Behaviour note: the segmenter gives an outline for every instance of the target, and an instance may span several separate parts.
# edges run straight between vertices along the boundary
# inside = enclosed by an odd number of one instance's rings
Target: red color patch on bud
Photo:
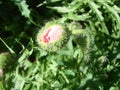
[[[48,35],[50,31],[50,29],[49,29],[45,31],[42,36],[42,41],[46,43],[50,41],[50,37],[48,37]]]
[[[41,37],[42,42],[46,43],[53,42],[54,42],[60,39],[64,31],[63,30],[61,26],[57,25],[53,26],[52,26],[44,31]]]
[[[69,39],[68,34],[68,32],[66,32],[66,28],[65,28],[63,24],[63,26],[59,24],[55,24],[50,22],[46,24],[45,27],[44,27],[38,32],[37,37],[37,42],[41,49],[42,48],[44,50],[50,51],[54,51],[53,52],[58,50],[59,49],[63,47],[63,45],[65,45],[66,44],[68,39]]]

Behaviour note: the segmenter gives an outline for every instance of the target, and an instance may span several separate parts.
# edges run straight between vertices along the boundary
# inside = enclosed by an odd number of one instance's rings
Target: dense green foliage
[[[11,53],[13,59],[12,63],[6,63],[7,66],[3,68],[0,68],[0,70],[4,71],[4,76],[0,75],[0,90],[120,90],[120,30],[120,4],[119,0],[0,0],[0,53],[7,52]],[[36,36],[39,30],[48,22],[54,21],[56,20],[64,25],[68,28],[68,32],[71,32],[70,38],[65,46],[59,50],[55,52],[51,52],[43,50],[37,44],[36,40]]]

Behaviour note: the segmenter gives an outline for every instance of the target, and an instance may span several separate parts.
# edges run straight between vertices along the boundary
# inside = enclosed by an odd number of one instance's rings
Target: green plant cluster
[[[7,62],[5,63],[6,67],[2,68],[4,72],[4,76],[0,81],[0,90],[120,90],[120,4],[119,0],[0,0],[0,53],[7,52],[12,56],[12,61],[9,65]],[[44,27],[47,22],[55,21],[54,20],[63,24],[63,26],[67,27],[71,34],[69,39],[65,46],[55,52],[49,52],[40,48],[36,41],[36,36],[40,29]]]

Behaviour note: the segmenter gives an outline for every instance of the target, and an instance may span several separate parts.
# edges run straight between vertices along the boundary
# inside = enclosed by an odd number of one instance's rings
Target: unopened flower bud
[[[49,51],[55,51],[61,48],[62,46],[63,48],[63,46],[66,42],[68,38],[65,38],[69,35],[68,34],[65,29],[64,27],[59,24],[51,24],[53,25],[46,26],[43,28],[41,29],[43,30],[40,30],[37,36],[37,42],[39,46],[41,46],[42,49]]]
[[[4,69],[12,59],[12,57],[10,53],[6,52],[5,53],[1,53],[0,56],[0,69]]]

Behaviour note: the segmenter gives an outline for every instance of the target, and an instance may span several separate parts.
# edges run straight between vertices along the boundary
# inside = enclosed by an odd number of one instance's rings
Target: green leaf
[[[62,71],[59,71],[59,75],[60,73],[61,75],[64,79],[66,82],[67,83],[69,83],[70,82],[66,76]]]
[[[119,87],[112,86],[112,88],[111,86],[109,90],[119,90]]]
[[[5,46],[7,47],[10,52],[10,53],[15,55],[15,52],[6,44],[2,38],[0,38],[0,39]]]
[[[57,63],[56,62],[52,60],[52,64],[49,64],[49,70],[54,74],[52,75],[56,76],[58,68],[57,67]]]
[[[62,0],[46,0],[36,6],[37,7],[41,7],[43,5],[51,3],[55,3],[60,1]]]
[[[15,87],[15,90],[23,90],[23,88],[25,84],[25,78],[19,75],[13,80],[17,81],[15,83],[14,89]]]
[[[57,2],[62,0],[46,0],[47,3],[52,3]]]
[[[21,2],[16,2],[16,0],[14,0],[15,3],[18,7],[21,13],[24,17],[30,18],[30,12],[31,12],[29,8],[27,7],[29,7],[26,2],[25,0],[19,1]]]
[[[71,76],[75,76],[75,72],[74,74],[73,70],[68,70],[70,69],[66,70],[65,69],[65,74]]]
[[[28,45],[26,49],[25,49],[20,57],[19,56],[18,62],[21,63],[22,62],[23,64],[24,60],[28,59],[28,58],[33,52],[33,41],[31,40]]]
[[[108,36],[109,34],[109,32],[106,26],[104,21],[104,17],[102,16],[102,12],[98,9],[99,7],[100,6],[95,3],[91,1],[89,1],[88,4],[89,6],[96,15],[97,15],[98,19],[100,22],[103,29],[101,31],[107,34]]]
[[[55,81],[51,86],[54,88],[60,88],[61,86],[60,82],[59,81]]]
[[[32,49],[29,51],[26,49],[23,53],[18,60],[19,62],[23,62],[21,61],[28,59],[28,57],[32,54],[33,50]]]
[[[114,16],[115,20],[117,23],[118,24],[113,27],[117,26],[117,27],[119,30],[118,32],[116,29],[115,35],[118,39],[120,37],[120,17],[117,10],[113,7],[109,6],[110,5],[103,3],[105,4],[103,4],[110,13]],[[119,9],[120,9],[120,8],[119,7]],[[117,35],[116,36],[116,34],[117,34]]]
[[[65,6],[61,7],[57,6],[53,7],[48,6],[48,8],[55,10],[60,13],[67,13],[75,11],[74,10],[74,9],[66,7]]]
[[[89,1],[88,4],[91,8],[97,15],[100,21],[103,21],[104,19],[103,15],[102,17],[102,12],[98,10],[99,7],[100,6],[91,1]]]
[[[79,15],[71,13],[63,15],[64,18],[67,18],[71,20],[78,21],[83,21],[89,18],[90,18],[89,14],[85,14]]]
[[[2,82],[0,80],[0,90],[5,90]]]

